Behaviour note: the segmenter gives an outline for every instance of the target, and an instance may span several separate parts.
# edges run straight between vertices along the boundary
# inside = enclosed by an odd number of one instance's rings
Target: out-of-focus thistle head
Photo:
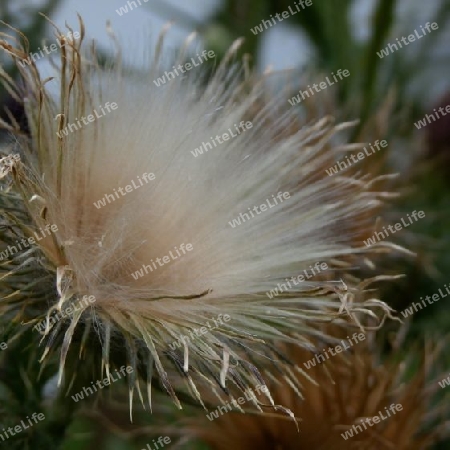
[[[42,80],[28,53],[27,43],[12,43],[9,37],[0,46],[16,60],[22,78],[18,84],[2,73],[5,85],[17,100],[24,99],[31,137],[13,119],[2,124],[17,138],[2,161],[3,188],[0,192],[2,214],[1,237],[6,256],[0,264],[3,317],[30,327],[40,327],[45,350],[42,358],[60,352],[60,382],[68,354],[86,354],[100,342],[105,373],[125,355],[133,370],[129,377],[130,400],[140,377],[146,379],[150,403],[152,377],[156,379],[180,407],[177,392],[184,390],[200,401],[205,386],[219,395],[231,385],[243,390],[262,382],[260,369],[279,370],[291,365],[273,346],[280,341],[311,349],[311,337],[328,339],[316,326],[317,322],[358,323],[367,313],[382,322],[391,310],[366,289],[372,280],[360,280],[350,271],[370,261],[370,253],[390,248],[387,242],[366,249],[359,237],[362,230],[370,230],[383,198],[390,196],[377,188],[383,177],[340,175],[328,176],[325,170],[333,160],[332,149],[354,149],[360,146],[343,144],[338,134],[352,124],[335,125],[331,117],[293,128],[296,112],[283,108],[287,99],[276,96],[255,112],[255,105],[265,95],[265,79],[250,75],[244,66],[230,62],[240,43],[235,44],[211,78],[200,77],[202,68],[194,68],[157,85],[156,81],[169,67],[162,62],[163,32],[146,76],[134,74],[122,66],[119,54],[113,67],[101,68],[92,45],[85,45],[83,25],[80,18],[80,39],[70,39],[58,30],[57,38],[61,48],[56,80]],[[14,252],[11,245],[39,234],[41,239]],[[175,65],[184,63],[191,38],[187,39]],[[48,85],[59,84],[59,99],[51,95]],[[53,315],[70,307],[74,309],[55,321]],[[86,296],[96,298],[94,303],[81,301]],[[230,138],[219,140],[212,140],[228,132]],[[294,284],[306,272],[310,278]],[[292,368],[285,372],[297,382]],[[205,142],[203,154],[194,154]]]
[[[247,414],[236,412],[217,412],[217,418],[208,421],[204,414],[184,420],[184,426],[178,426],[174,434],[180,435],[183,441],[198,439],[208,444],[210,449],[223,450],[232,448],[236,450],[259,449],[307,450],[311,449],[324,450],[425,450],[448,435],[450,430],[448,419],[449,408],[433,371],[437,358],[441,353],[442,347],[428,343],[422,352],[412,349],[405,351],[401,332],[397,335],[392,352],[388,357],[381,357],[382,344],[375,342],[374,332],[367,332],[365,340],[359,340],[335,330],[334,334],[342,336],[339,345],[345,350],[323,360],[307,350],[291,347],[288,353],[292,361],[302,367],[310,366],[307,372],[315,382],[302,380],[303,386],[302,396],[298,395],[282,376],[277,376],[268,383],[275,402],[283,403],[299,420],[300,433],[294,423],[283,416]]]

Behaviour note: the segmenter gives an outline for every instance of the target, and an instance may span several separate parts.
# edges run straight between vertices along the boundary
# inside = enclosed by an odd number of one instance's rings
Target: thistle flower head
[[[311,124],[300,124],[292,110],[282,110],[279,96],[265,102],[263,108],[253,108],[263,96],[265,84],[230,62],[240,42],[234,45],[211,79],[200,81],[200,67],[159,86],[154,82],[165,70],[160,58],[163,36],[159,41],[147,76],[135,75],[121,66],[119,54],[113,67],[101,68],[93,48],[85,44],[83,24],[80,19],[80,39],[70,39],[57,31],[61,48],[57,79],[43,80],[33,62],[20,68],[22,89],[3,73],[4,83],[17,100],[24,98],[31,138],[13,121],[2,125],[15,135],[18,143],[8,153],[20,155],[20,161],[3,165],[11,184],[1,194],[1,207],[5,213],[3,240],[5,248],[16,240],[56,226],[24,251],[12,254],[1,264],[4,314],[34,326],[43,319],[44,356],[59,350],[61,381],[68,352],[74,341],[85,352],[90,341],[102,343],[102,367],[108,374],[114,355],[112,348],[125,347],[128,361],[135,369],[129,380],[132,395],[138,374],[147,379],[149,402],[153,376],[180,406],[176,391],[184,389],[201,402],[198,385],[225,392],[230,382],[242,389],[261,382],[260,366],[280,367],[288,363],[272,345],[280,340],[311,348],[316,322],[359,323],[361,315],[369,314],[382,320],[391,310],[365,290],[369,282],[345,274],[371,256],[360,240],[360,230],[370,225],[386,193],[377,191],[377,180],[364,176],[328,176],[325,172],[336,146],[345,148],[336,136],[352,124],[335,125],[328,117]],[[0,45],[18,62],[27,57],[27,46],[2,41]],[[55,323],[51,315],[72,306],[76,309]],[[49,85],[59,86],[59,99],[51,95]],[[184,62],[189,38],[179,54],[179,62]],[[83,296],[94,296],[95,304],[81,303]],[[202,146],[208,150],[195,156],[195,150]]]
[[[228,412],[208,422],[203,414],[184,420],[184,426],[178,426],[174,434],[183,436],[184,441],[195,438],[207,443],[214,450],[276,449],[365,450],[395,449],[402,450],[425,450],[448,435],[448,423],[441,419],[448,416],[448,409],[442,396],[437,394],[439,386],[433,376],[432,369],[441,351],[438,346],[427,344],[421,359],[420,353],[412,349],[405,353],[400,347],[401,339],[397,339],[396,346],[389,357],[380,357],[380,343],[376,343],[373,332],[366,333],[367,339],[356,343],[339,330],[332,333],[342,338],[338,344],[347,349],[313,365],[315,354],[303,349],[290,347],[290,359],[300,367],[311,366],[307,371],[314,382],[305,381],[302,396],[298,395],[282,376],[275,376],[268,384],[275,401],[284,404],[299,420],[300,433],[291,421],[274,414],[259,415]]]

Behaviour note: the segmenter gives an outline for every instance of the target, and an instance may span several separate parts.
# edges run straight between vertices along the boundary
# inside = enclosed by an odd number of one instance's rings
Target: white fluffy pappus
[[[58,231],[38,244],[58,294],[50,308],[34,320],[63,308],[84,295],[94,295],[96,301],[46,329],[46,355],[60,347],[60,382],[73,337],[79,328],[95,326],[103,348],[102,366],[108,375],[116,346],[126,346],[129,364],[135,368],[142,363],[146,367],[149,403],[154,368],[161,384],[181,408],[177,393],[185,379],[188,392],[203,404],[201,393],[208,389],[221,400],[230,382],[242,391],[263,381],[263,374],[282,366],[291,381],[289,362],[280,357],[276,343],[289,342],[312,348],[309,338],[317,333],[315,323],[325,321],[361,323],[362,315],[375,316],[374,309],[381,310],[380,322],[391,312],[385,304],[365,294],[367,283],[346,277],[347,286],[340,282],[343,268],[353,266],[376,248],[366,249],[355,237],[355,229],[369,227],[385,193],[374,190],[375,179],[326,175],[335,134],[352,124],[335,125],[330,117],[286,131],[296,123],[295,110],[279,110],[281,95],[255,109],[265,90],[264,79],[258,81],[230,62],[239,45],[237,41],[209,81],[200,76],[204,68],[196,68],[158,87],[153,81],[165,71],[159,60],[164,36],[157,45],[154,59],[146,77],[125,71],[119,62],[107,70],[99,66],[94,53],[85,50],[83,22],[79,41],[64,40],[59,67],[60,100],[53,101],[34,64],[20,69],[25,87],[23,91],[4,75],[4,81],[19,100],[23,95],[32,136],[28,139],[17,124],[2,124],[17,136],[21,159],[10,171],[15,182],[9,194],[27,210],[35,228],[56,223]],[[290,287],[270,300],[266,293],[324,261],[330,269],[301,284]],[[195,157],[194,150],[230,131],[235,135]],[[5,265],[11,284],[24,265],[13,258]],[[17,60],[26,56],[26,49],[1,44]],[[213,329],[206,325],[221,314],[232,318]],[[130,403],[133,397],[138,369],[130,375]],[[82,333],[82,348],[97,334]],[[236,128],[243,122],[253,125],[237,134]],[[5,301],[7,308],[17,308],[17,301]],[[183,62],[190,39],[178,57]],[[169,344],[181,342],[179,350]],[[238,224],[232,220],[248,216]]]

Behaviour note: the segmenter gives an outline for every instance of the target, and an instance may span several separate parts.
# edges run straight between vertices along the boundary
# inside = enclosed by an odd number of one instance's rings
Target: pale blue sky
[[[172,3],[178,9],[185,10],[192,19],[199,22],[208,20],[211,16],[222,4],[221,0],[150,0],[146,3],[140,0],[143,5],[119,17],[116,10],[127,4],[127,0],[63,0],[61,5],[52,18],[62,29],[66,21],[76,28],[78,12],[83,16],[89,37],[96,39],[100,45],[110,49],[111,43],[105,30],[107,20],[110,20],[116,33],[124,45],[127,62],[138,66],[142,64],[153,45],[162,27],[172,16],[168,14],[158,14],[154,11],[160,8],[160,4],[167,11]],[[262,46],[259,51],[259,71],[270,65],[275,69],[299,67],[310,61],[314,56],[307,40],[298,29],[291,27],[287,20],[264,32],[262,36]],[[439,2],[427,2],[411,0],[401,0],[398,15],[399,37],[404,30],[410,31],[420,24],[424,24]],[[362,40],[366,39],[370,33],[370,19],[375,0],[356,0],[352,13],[353,29],[355,36]],[[431,98],[435,98],[448,88],[446,79],[433,67],[429,67],[424,70],[422,75],[429,78]],[[195,27],[194,22],[191,26],[185,27],[175,24],[167,36],[167,47],[176,48]],[[433,50],[438,55],[450,58],[450,48],[444,44]],[[37,5],[44,0],[24,0],[16,2],[17,8],[32,4]],[[48,63],[44,60],[41,65],[43,71],[47,74]],[[413,46],[405,51],[415,52]]]

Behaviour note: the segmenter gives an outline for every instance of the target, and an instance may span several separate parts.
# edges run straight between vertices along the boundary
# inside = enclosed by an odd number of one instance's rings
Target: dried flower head
[[[13,317],[31,326],[41,326],[46,355],[60,351],[60,382],[72,343],[83,354],[91,341],[102,343],[102,370],[109,374],[111,364],[125,348],[128,362],[134,369],[129,379],[130,402],[139,376],[146,378],[150,405],[153,376],[180,407],[177,391],[185,388],[199,401],[204,386],[227,392],[227,382],[244,389],[262,382],[258,367],[270,365],[275,371],[288,363],[272,345],[280,341],[310,348],[317,322],[358,323],[366,313],[384,320],[391,310],[366,290],[371,280],[360,280],[346,273],[365,262],[381,245],[368,249],[355,236],[371,224],[386,194],[378,191],[377,178],[325,175],[332,148],[343,145],[336,136],[352,124],[335,125],[330,117],[283,134],[296,116],[292,109],[276,115],[281,98],[274,98],[254,114],[250,112],[262,96],[265,83],[230,61],[239,46],[237,41],[209,81],[200,78],[200,67],[156,85],[166,67],[161,58],[164,32],[161,36],[146,78],[123,68],[119,53],[113,67],[101,68],[92,45],[84,45],[84,28],[80,18],[80,39],[69,38],[57,30],[60,53],[57,78],[42,80],[34,63],[20,64],[28,55],[27,44],[0,42],[0,46],[16,60],[21,73],[21,88],[2,72],[5,85],[17,101],[24,99],[31,138],[12,117],[10,123],[1,122],[18,140],[9,153],[19,153],[21,159],[8,168],[7,188],[0,192],[0,206],[4,213],[2,239],[5,248],[41,233],[27,248],[8,254],[1,267],[3,317]],[[177,64],[184,63],[191,36],[181,48]],[[48,86],[59,86],[59,98],[53,97]],[[94,296],[95,303],[81,302],[84,296]],[[71,310],[55,321],[54,313]],[[204,143],[209,152],[195,153]],[[276,295],[268,294],[280,285]]]
[[[300,433],[290,419],[272,414],[261,415],[232,412],[216,412],[217,417],[208,422],[203,414],[185,420],[183,427],[178,426],[174,434],[182,436],[183,442],[197,438],[206,443],[214,450],[282,449],[287,450],[315,449],[320,450],[391,450],[425,450],[448,434],[448,422],[442,421],[449,411],[442,396],[438,402],[436,393],[440,388],[435,378],[432,382],[432,370],[440,351],[436,346],[427,345],[420,364],[420,353],[410,349],[406,354],[397,341],[396,348],[387,359],[380,356],[381,346],[374,341],[374,333],[368,332],[365,340],[355,343],[339,331],[342,340],[337,344],[346,349],[325,360],[314,361],[317,355],[306,350],[291,347],[290,358],[300,367],[310,367],[307,371],[314,383],[305,380],[301,398],[282,376],[275,377],[268,385],[275,401],[281,403],[291,410],[299,420]]]

